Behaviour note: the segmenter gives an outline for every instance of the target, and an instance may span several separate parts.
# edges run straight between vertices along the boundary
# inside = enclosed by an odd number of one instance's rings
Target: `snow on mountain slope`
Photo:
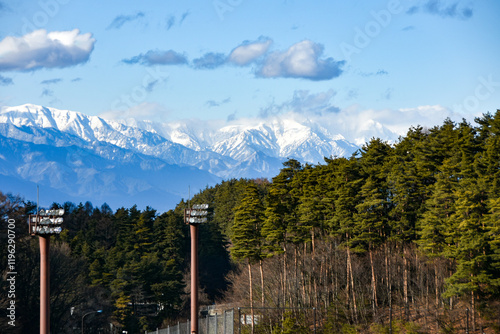
[[[246,177],[250,178],[265,177],[270,178],[278,174],[283,162],[291,157],[305,163],[322,163],[324,157],[339,156],[349,156],[359,148],[323,124],[294,117],[273,116],[267,119],[247,119],[229,122],[216,121],[204,122],[195,120],[164,123],[130,120],[119,122],[77,112],[26,104],[18,107],[4,107],[0,109],[0,177],[3,186],[19,184],[25,187],[35,184],[42,185],[58,196],[68,196],[69,200],[87,197],[115,204],[133,200],[137,202],[180,200],[189,184],[194,192],[221,179]]]
[[[222,155],[229,156],[238,161],[245,161],[251,158],[256,152],[260,152],[269,156],[279,157],[279,147],[273,133],[268,130],[265,126],[251,127],[233,125],[221,128],[216,134],[219,140],[211,145],[212,150]]]
[[[283,162],[290,158],[313,164],[322,163],[325,157],[348,156],[360,148],[340,135],[338,125],[332,116],[323,122],[287,115],[275,116],[264,119],[243,119],[230,122],[189,120],[164,123],[130,120],[119,122],[77,112],[26,104],[18,107],[4,107],[0,109],[0,190],[18,192],[38,184],[57,199],[106,202],[114,207],[138,204],[150,205],[160,210],[172,208],[181,198],[186,197],[188,186],[195,192],[222,179],[246,177],[251,178],[265,177],[270,178],[278,174]],[[386,128],[366,121],[357,133],[358,137],[380,132],[392,135]]]
[[[320,125],[291,118],[273,117],[266,120],[245,120],[226,123],[219,121],[206,122],[196,121],[180,121],[162,124],[144,121],[129,120],[123,123],[106,120],[96,116],[89,116],[76,112],[27,104],[19,107],[5,107],[0,110],[0,133],[7,137],[37,143],[45,143],[58,146],[75,145],[86,148],[92,147],[98,142],[104,142],[134,152],[158,158],[170,164],[193,166],[217,175],[227,177],[245,177],[249,174],[263,173],[262,177],[272,177],[278,170],[268,167],[275,165],[276,158],[281,161],[291,158],[310,163],[321,163],[324,157],[337,156],[350,156],[358,147],[344,139],[340,134],[333,134]],[[261,160],[270,160],[268,163],[247,166],[243,171],[237,167],[254,159],[257,153]],[[45,129],[44,135],[40,134],[40,129]]]
[[[297,120],[275,117],[267,120],[249,120],[233,121],[228,124],[217,121],[200,123],[199,121],[177,122],[161,124],[152,122],[138,122],[134,120],[127,120],[125,124],[136,126],[159,134],[171,141],[186,146],[195,150],[204,150],[214,152],[226,157],[230,157],[240,163],[252,158],[256,152],[263,153],[267,156],[284,160],[288,158],[295,158],[303,162],[315,163],[322,162],[324,157],[337,156],[348,156],[360,147],[349,142],[340,134],[332,134],[326,129],[311,122],[303,123]]]
[[[150,146],[157,145],[166,141],[165,139],[155,134],[144,131],[137,128],[128,127],[118,122],[107,121],[96,116],[88,116],[81,113],[70,111],[64,111],[52,108],[43,107],[27,104],[22,106],[3,108],[0,113],[0,123],[12,124],[18,127],[45,128],[51,128],[56,129],[63,133],[73,135],[82,139],[88,142],[99,141],[104,141],[117,146],[128,149],[134,147],[147,145]]]
[[[201,152],[170,141],[154,132],[112,121],[108,121],[96,116],[87,116],[81,113],[70,111],[64,111],[52,108],[42,107],[28,104],[23,106],[2,108],[0,112],[0,125],[4,125],[3,134],[9,137],[27,141],[50,143],[46,140],[52,139],[51,144],[59,146],[64,146],[70,144],[86,147],[92,146],[97,142],[104,142],[125,149],[139,153],[160,158],[169,164],[187,165],[194,166],[201,160],[222,160],[217,165],[223,165],[227,163],[227,159],[211,152]],[[30,131],[38,131],[34,129],[51,129],[51,131],[59,132],[60,136],[53,136],[46,138],[38,133],[30,135]],[[5,130],[5,125],[13,125]],[[208,170],[214,174],[218,170]]]
[[[35,188],[39,184],[44,199],[51,201],[42,205],[50,205],[54,200],[62,203],[66,201],[83,202],[89,200],[96,204],[108,203],[114,210],[124,205],[129,207],[135,204],[142,208],[148,205],[160,210],[172,209],[183,198],[187,198],[189,185],[196,191],[215,184],[221,180],[212,174],[200,170],[194,167],[171,165],[159,159],[136,153],[102,142],[92,149],[74,145],[58,146],[29,142],[0,136],[0,152],[2,152],[0,162],[0,191],[5,192],[19,193],[34,201]]]

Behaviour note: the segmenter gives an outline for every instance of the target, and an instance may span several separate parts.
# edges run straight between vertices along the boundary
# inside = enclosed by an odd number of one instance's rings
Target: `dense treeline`
[[[74,256],[78,256],[84,259],[86,264],[87,282],[90,286],[103,288],[104,298],[110,305],[110,314],[114,324],[131,332],[141,332],[155,329],[171,322],[182,320],[188,314],[189,304],[187,287],[189,286],[189,229],[183,219],[183,209],[187,207],[187,203],[181,202],[177,208],[160,215],[153,209],[149,207],[142,211],[134,207],[129,209],[121,208],[114,213],[105,205],[99,209],[93,208],[90,203],[74,207],[68,202],[64,206],[68,216],[65,231],[60,235],[60,240],[70,245]],[[227,241],[216,224],[202,226],[200,233],[200,279],[204,303],[212,303],[227,286],[225,276],[232,269],[226,245]]]
[[[247,288],[238,287],[234,292],[236,301],[247,299],[247,306],[312,307],[320,309],[321,323],[334,332],[341,332],[348,323],[359,330],[368,328],[370,324],[380,329],[387,325],[390,312],[399,312],[397,317],[407,324],[413,323],[425,332],[465,330],[466,313],[470,312],[470,330],[483,327],[500,331],[498,304],[500,289],[500,110],[494,115],[487,114],[476,120],[477,126],[473,126],[464,121],[458,124],[446,119],[443,125],[431,129],[411,128],[406,136],[393,145],[373,138],[352,158],[325,158],[325,164],[314,166],[304,165],[290,159],[266,189],[266,196],[258,196],[255,184],[247,186],[241,205],[235,209],[231,253],[234,258],[243,260],[249,271],[241,274],[248,280]],[[258,268],[255,276],[252,267]]]
[[[256,325],[242,328],[258,333],[310,333],[315,319],[318,333],[362,332],[387,333],[391,319],[394,332],[451,332],[464,330],[468,314],[471,329],[500,332],[500,110],[495,115],[485,114],[472,125],[464,121],[458,124],[448,120],[432,129],[412,128],[395,145],[374,138],[350,158],[327,157],[324,163],[312,166],[289,159],[274,180],[229,180],[196,194],[190,203],[209,203],[213,210],[209,224],[200,225],[200,281],[204,304],[230,303],[231,307],[241,307],[257,318]],[[81,316],[90,310],[103,309],[103,315],[90,315],[88,326],[110,329],[108,323],[133,333],[154,329],[187,317],[189,305],[189,228],[183,223],[183,211],[189,204],[183,201],[173,210],[160,214],[153,209],[121,208],[113,212],[106,204],[96,209],[90,204],[52,204],[65,209],[63,234],[53,239],[51,268],[52,304],[52,328],[60,334],[80,327]],[[28,237],[26,225],[16,224],[19,280],[19,333],[36,333],[38,321],[38,258],[36,238]],[[0,195],[0,212],[2,219],[15,217],[19,222],[35,210],[34,205],[17,198]],[[6,273],[6,242],[2,242],[2,270]],[[3,292],[0,302],[4,311],[8,301]],[[285,313],[271,308],[287,309]]]
[[[120,333],[125,329],[130,333],[139,333],[189,318],[189,227],[184,222],[183,210],[189,205],[183,201],[175,209],[159,215],[154,209],[120,208],[114,212],[106,204],[94,208],[90,202],[78,205],[68,202],[61,204],[53,203],[50,208],[64,208],[64,230],[60,235],[51,237],[51,330],[59,334],[81,329],[82,316],[90,311],[102,309],[102,314],[89,314],[85,321],[85,332],[92,332],[100,328],[107,332]],[[39,253],[37,237],[28,236],[27,215],[35,213],[36,205],[13,196],[0,193],[0,215],[2,219],[1,269],[2,275],[0,302],[2,318],[7,319],[6,308],[12,298],[8,297],[9,283],[5,280],[7,272],[7,223],[9,219],[15,219],[16,263],[17,276],[16,287],[17,318],[16,326],[12,327],[5,322],[0,323],[0,332],[38,333],[39,315]],[[229,228],[233,219],[232,208],[238,199],[235,184],[250,182],[230,180],[206,190],[198,196],[206,197],[211,204],[218,203],[218,212],[212,216],[212,223],[200,226],[199,269],[202,300],[208,306],[222,297],[228,286],[227,276],[234,268],[228,250],[228,239],[224,231]]]

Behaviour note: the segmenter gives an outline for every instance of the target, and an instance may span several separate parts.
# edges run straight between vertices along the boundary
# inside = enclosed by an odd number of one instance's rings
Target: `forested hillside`
[[[228,180],[195,195],[189,203],[208,203],[213,211],[208,223],[200,227],[200,281],[205,305],[216,303],[245,308],[260,319],[253,330],[257,333],[310,333],[315,319],[319,333],[388,333],[391,321],[394,333],[444,333],[465,332],[468,323],[471,332],[500,333],[500,110],[493,115],[485,114],[472,124],[447,121],[431,129],[414,127],[394,145],[374,138],[350,159],[330,157],[319,165],[304,165],[290,158],[272,180]],[[54,203],[53,207],[65,207],[64,232],[52,242],[52,328],[61,334],[79,326],[82,314],[91,309],[103,308],[103,315],[94,317],[93,326],[106,326],[110,322],[133,333],[150,330],[187,318],[189,305],[189,230],[183,221],[183,209],[189,205],[184,200],[173,210],[160,214],[153,209],[121,208],[114,212],[106,205],[95,209],[92,204]],[[19,321],[18,333],[36,333],[38,321],[38,269],[37,240],[27,236],[26,215],[35,210],[34,205],[11,196],[0,195],[0,213],[4,219],[15,217],[18,265]],[[2,231],[2,270],[6,272],[6,240]],[[2,291],[1,306],[5,311],[7,300]],[[287,312],[277,312],[273,308],[286,308]],[[75,306],[73,316],[68,310]]]

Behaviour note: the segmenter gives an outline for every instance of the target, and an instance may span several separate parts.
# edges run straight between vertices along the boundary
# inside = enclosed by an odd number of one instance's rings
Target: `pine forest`
[[[65,208],[63,232],[51,242],[51,327],[53,333],[72,333],[79,326],[85,311],[101,308],[103,315],[93,315],[86,332],[112,326],[134,333],[156,330],[189,318],[190,246],[189,226],[184,223],[183,209],[195,203],[208,203],[211,208],[208,223],[199,225],[199,262],[200,300],[203,306],[215,305],[239,310],[255,320],[241,329],[245,333],[314,333],[364,333],[466,333],[500,333],[500,109],[494,114],[484,114],[473,123],[445,121],[434,128],[413,127],[394,144],[374,137],[349,158],[328,157],[316,165],[303,164],[293,159],[286,160],[279,174],[271,179],[233,179],[224,181],[180,202],[173,210],[160,214],[153,208],[118,208],[115,212],[106,204],[96,208],[90,203],[53,203],[52,208]],[[8,285],[4,278],[7,272],[6,219],[15,219],[17,270],[16,295],[18,324],[13,333],[38,333],[39,301],[39,261],[38,238],[28,236],[27,215],[36,212],[36,204],[13,195],[0,193],[0,214],[2,218],[1,267],[3,275],[0,298],[1,313],[6,313]],[[0,332],[9,334],[13,330],[2,320]]]

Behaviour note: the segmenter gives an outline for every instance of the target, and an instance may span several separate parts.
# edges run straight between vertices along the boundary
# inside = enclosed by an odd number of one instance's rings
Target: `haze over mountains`
[[[368,127],[358,133],[359,137],[346,140],[342,134],[334,132],[328,125],[289,115],[275,116],[266,119],[240,120],[225,122],[180,121],[168,123],[129,120],[121,122],[106,120],[96,116],[88,116],[81,113],[27,104],[15,107],[3,107],[0,111],[0,191],[20,194],[30,200],[36,200],[36,185],[40,185],[42,205],[49,205],[54,202],[72,201],[76,203],[90,201],[97,206],[105,202],[115,209],[122,206],[129,207],[136,203],[139,207],[150,206],[161,211],[171,209],[183,198],[187,199],[189,188],[192,194],[223,179],[264,177],[271,178],[278,173],[283,161],[294,158],[304,163],[322,163],[324,157],[339,156],[349,156],[359,148],[359,144],[373,137],[395,140],[398,135],[374,121],[367,120]]]

